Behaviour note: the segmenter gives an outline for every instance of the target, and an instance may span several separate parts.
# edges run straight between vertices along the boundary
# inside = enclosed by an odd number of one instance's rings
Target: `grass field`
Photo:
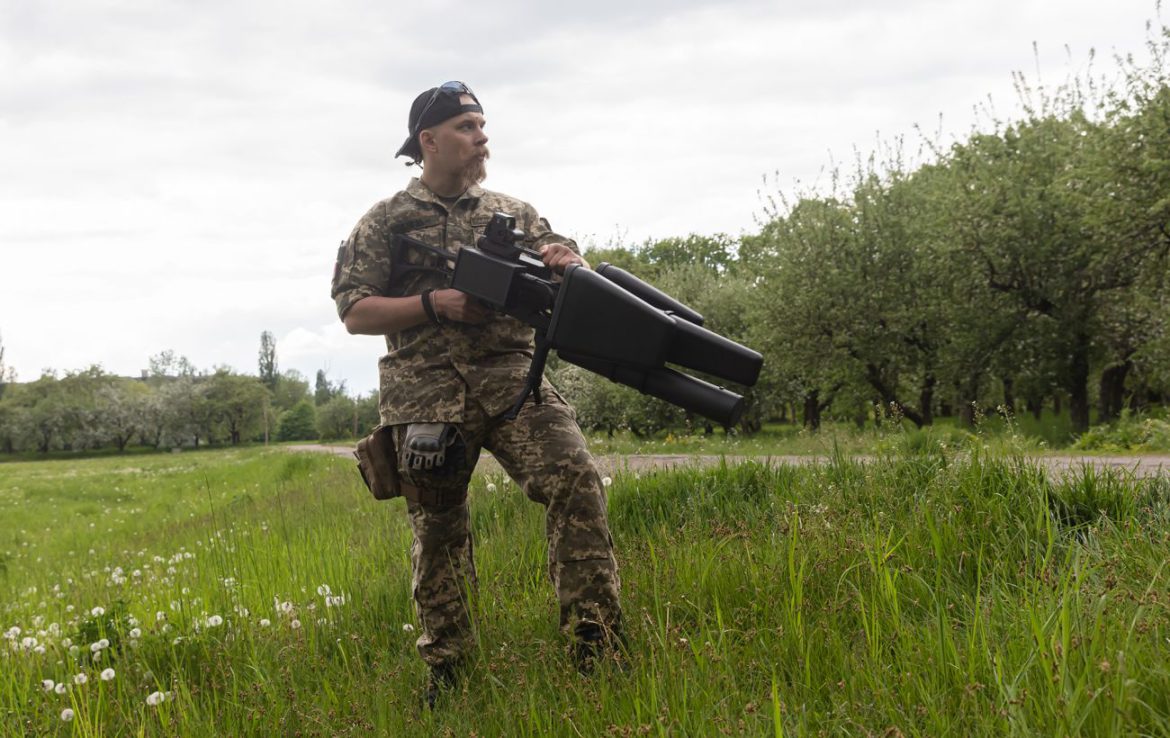
[[[1170,735],[1170,597],[1165,568],[1170,542],[1170,480],[1136,480],[1089,471],[1055,482],[1018,459],[927,444],[863,466],[839,457],[823,467],[768,467],[755,464],[616,478],[609,489],[611,522],[622,570],[631,658],[626,669],[607,664],[589,679],[576,675],[555,624],[555,602],[545,575],[541,509],[500,478],[474,480],[472,509],[480,587],[473,600],[480,652],[460,690],[444,699],[435,714],[419,709],[425,670],[414,654],[408,564],[409,535],[401,501],[375,503],[345,459],[256,449],[0,465],[0,731],[4,735],[138,735],[769,736]]]

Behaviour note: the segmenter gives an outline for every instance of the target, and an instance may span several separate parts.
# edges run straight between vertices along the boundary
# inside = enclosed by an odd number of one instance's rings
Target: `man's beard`
[[[468,164],[463,173],[462,179],[464,188],[479,184],[486,179],[486,160],[490,157],[490,153],[485,147],[483,159],[477,158]]]

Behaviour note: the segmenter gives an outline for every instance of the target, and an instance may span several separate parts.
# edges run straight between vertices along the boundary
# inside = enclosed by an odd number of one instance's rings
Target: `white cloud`
[[[1034,73],[1033,40],[1038,42],[1042,77],[1050,84],[1083,67],[1091,45],[1106,68],[1110,49],[1140,51],[1154,3],[1143,0],[1052,2],[912,3],[621,2],[614,0],[568,6],[519,0],[474,4],[451,0],[426,5],[353,0],[312,7],[265,1],[252,3],[109,0],[81,2],[16,0],[0,11],[0,230],[0,330],[8,361],[28,380],[44,366],[72,369],[99,362],[112,371],[135,374],[152,354],[170,347],[203,368],[222,363],[252,371],[262,330],[273,330],[282,368],[296,368],[310,378],[320,367],[358,391],[374,387],[380,340],[345,335],[327,293],[336,246],[368,206],[403,186],[409,172],[391,157],[404,136],[407,109],[415,93],[446,78],[465,79],[479,92],[486,108],[494,154],[488,186],[530,200],[565,234],[597,241],[750,230],[760,209],[757,190],[815,181],[824,168],[899,135],[914,143],[914,124],[962,137],[989,93],[1001,112],[1014,109],[1010,71]]]

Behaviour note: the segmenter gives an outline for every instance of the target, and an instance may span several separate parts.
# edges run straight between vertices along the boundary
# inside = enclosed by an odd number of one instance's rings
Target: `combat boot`
[[[574,662],[579,673],[583,676],[589,676],[600,662],[607,659],[613,659],[623,671],[627,665],[627,655],[624,638],[620,632],[606,632],[601,626],[590,624],[586,627],[578,629],[572,653]]]
[[[431,666],[428,675],[424,696],[426,708],[433,710],[441,694],[453,691],[458,681],[456,665],[448,663]]]

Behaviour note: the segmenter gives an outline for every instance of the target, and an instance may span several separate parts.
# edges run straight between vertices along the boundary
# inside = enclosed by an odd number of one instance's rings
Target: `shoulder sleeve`
[[[577,244],[571,239],[553,231],[547,219],[540,217],[534,207],[527,203],[521,202],[518,217],[527,240],[526,245],[530,248],[536,249],[543,245],[553,243],[561,243],[567,245],[575,252],[580,253]]]
[[[353,304],[370,295],[385,295],[391,280],[391,235],[387,229],[385,216],[386,202],[379,202],[362,217],[349,236],[339,249],[333,275],[331,295],[335,302],[339,317],[343,318]]]

